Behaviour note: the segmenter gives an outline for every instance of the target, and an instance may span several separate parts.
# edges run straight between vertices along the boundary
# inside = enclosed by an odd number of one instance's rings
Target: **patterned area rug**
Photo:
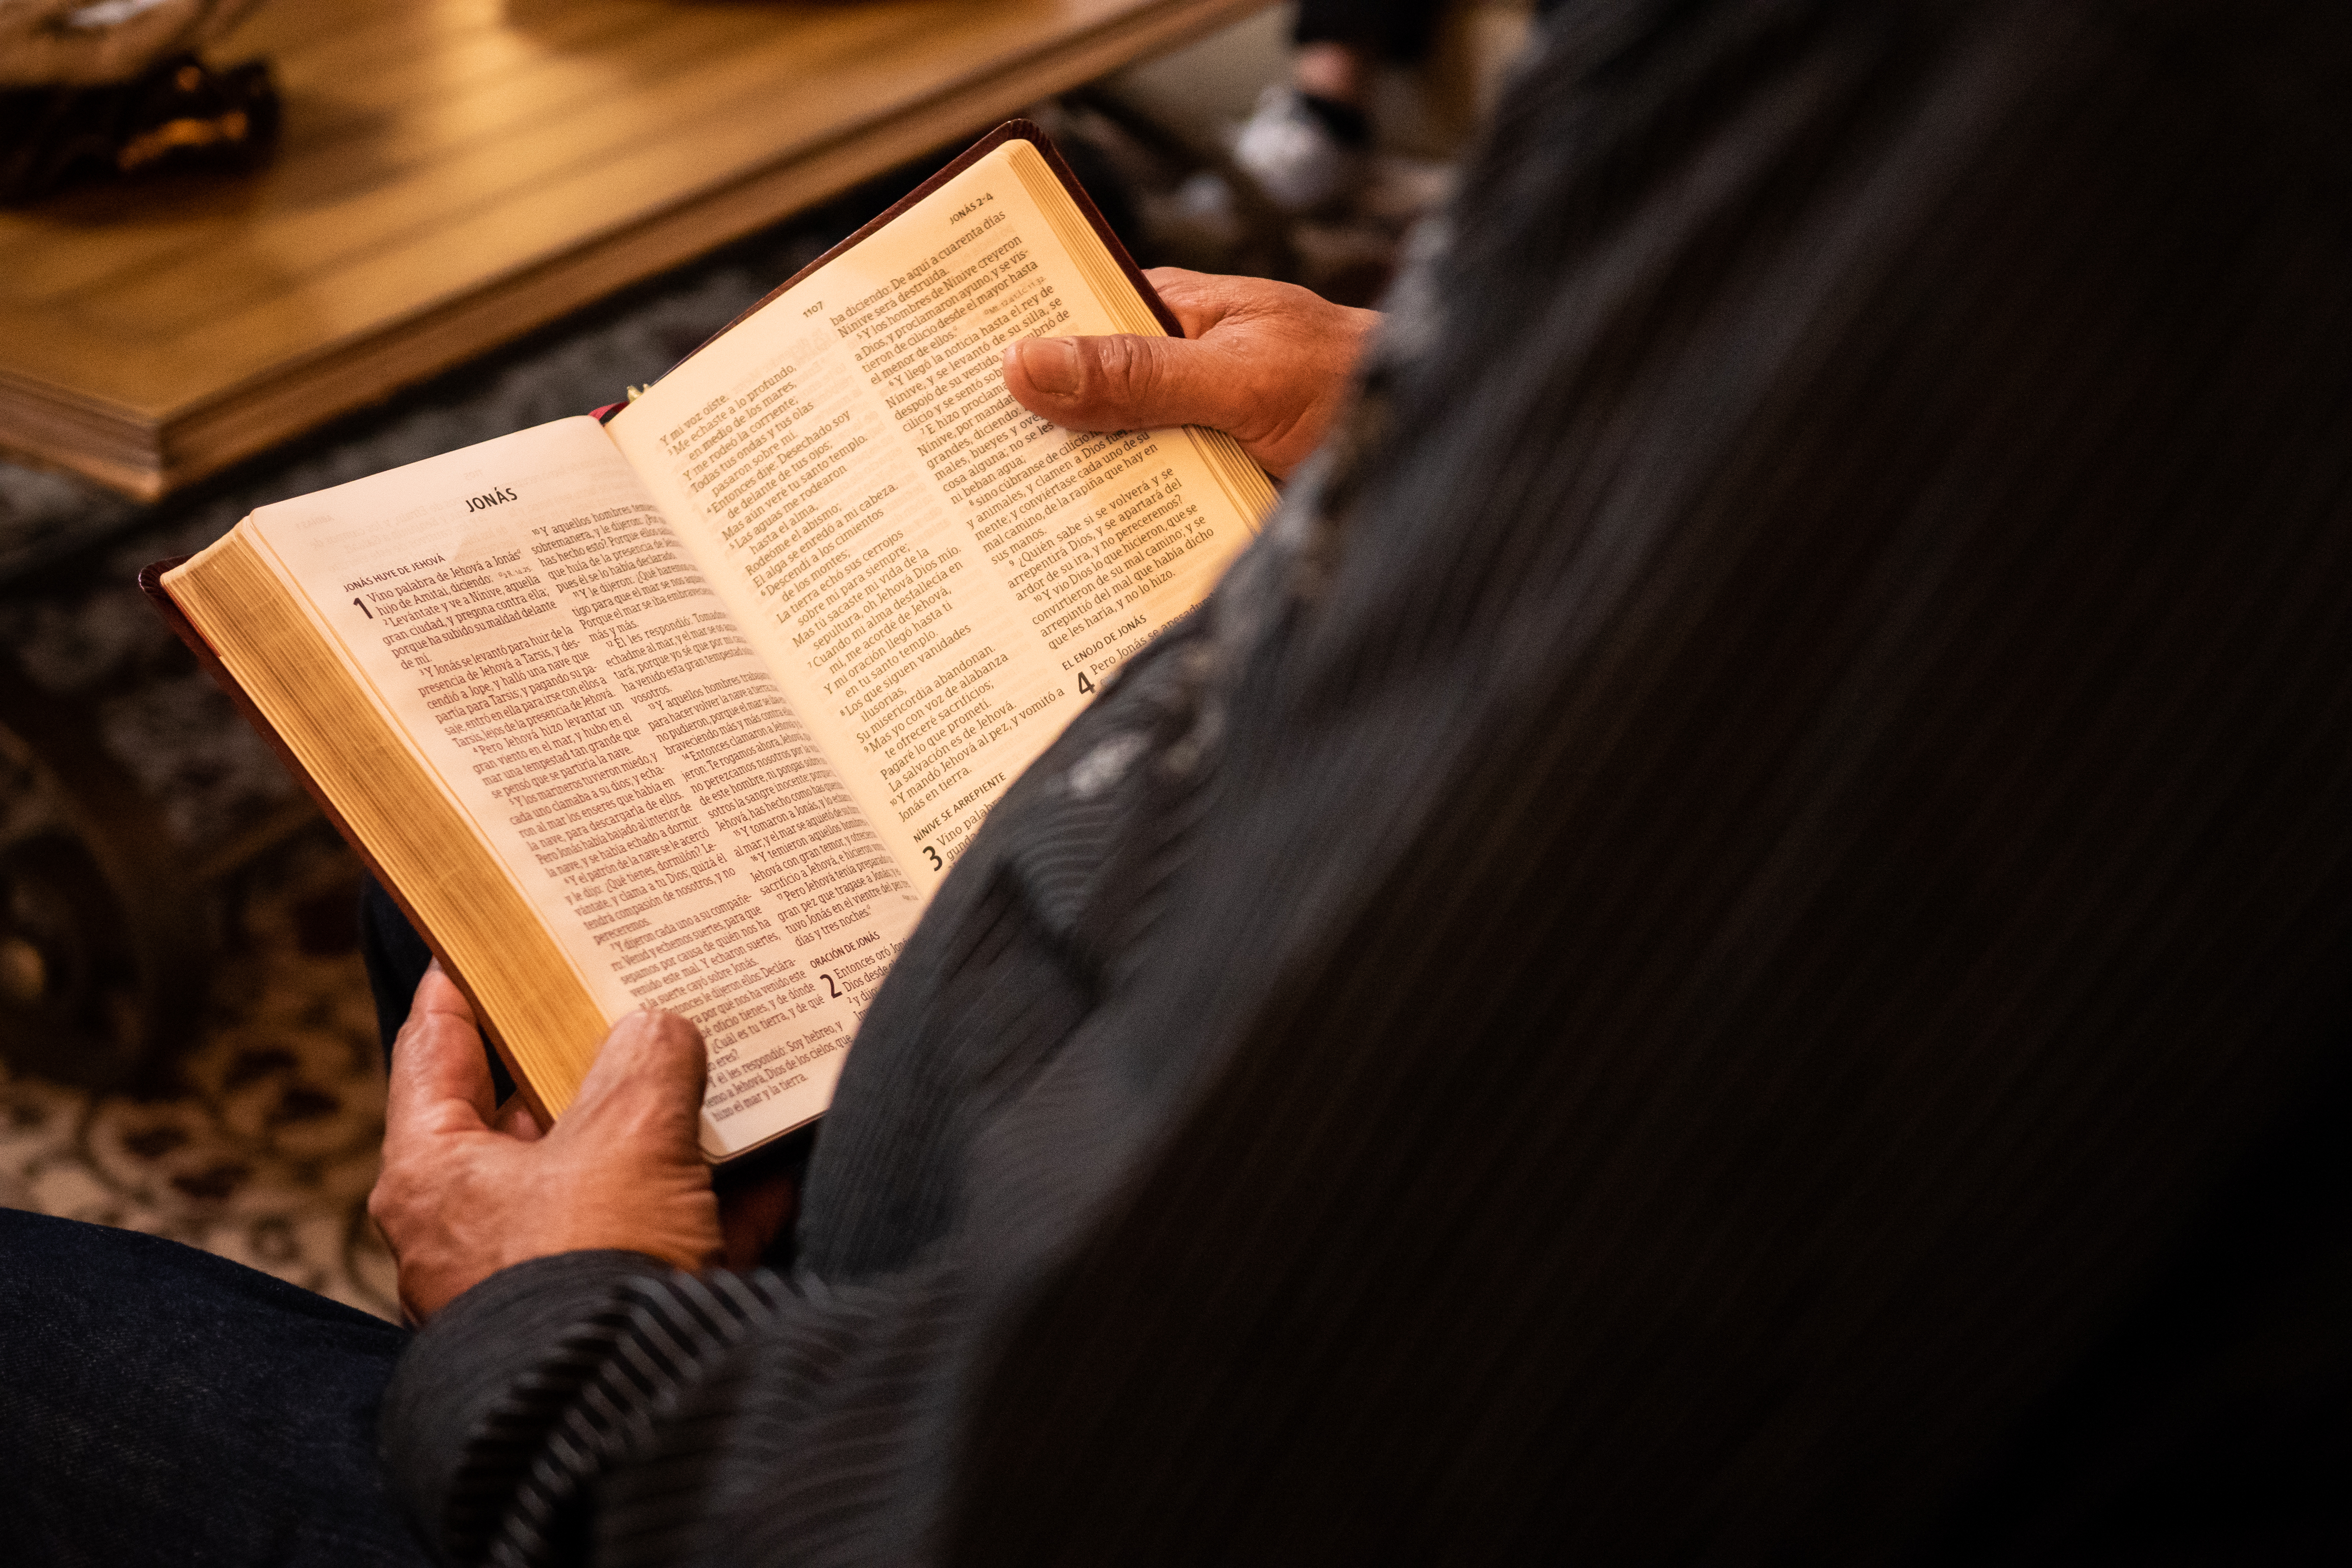
[[[182,1068],[183,1093],[166,1100],[89,1093],[0,1068],[0,1205],[147,1232],[197,1246],[371,1312],[395,1318],[392,1262],[363,1210],[376,1171],[384,1103],[383,1057],[352,923],[358,887],[356,864],[323,828],[279,849],[258,872],[215,987],[214,1014]]]

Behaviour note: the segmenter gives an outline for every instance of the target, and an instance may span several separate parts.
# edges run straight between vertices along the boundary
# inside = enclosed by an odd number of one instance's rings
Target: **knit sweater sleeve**
[[[902,1557],[917,1521],[905,1469],[927,1450],[938,1367],[947,1352],[954,1295],[945,1270],[920,1270],[889,1286],[842,1292],[768,1271],[685,1276],[631,1253],[583,1253],[535,1261],[504,1271],[461,1299],[418,1336],[387,1394],[382,1422],[388,1467],[403,1501],[436,1550],[450,1563],[854,1560]]]

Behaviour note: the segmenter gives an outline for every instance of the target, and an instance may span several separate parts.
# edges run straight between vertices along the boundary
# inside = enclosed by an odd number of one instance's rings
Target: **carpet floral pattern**
[[[358,881],[351,859],[321,831],[275,856],[278,883],[247,908],[241,942],[215,984],[214,1016],[181,1069],[182,1093],[167,1100],[86,1092],[0,1068],[0,1205],[149,1232],[207,1249],[373,1313],[394,1318],[392,1262],[364,1210],[377,1169],[384,1098],[383,1061],[364,974],[348,928]]]

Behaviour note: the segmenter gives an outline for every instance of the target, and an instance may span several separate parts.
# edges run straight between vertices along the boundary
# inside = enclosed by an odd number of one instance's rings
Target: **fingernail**
[[[1076,344],[1067,338],[1022,340],[1018,348],[1024,369],[1039,391],[1063,395],[1077,392],[1081,384],[1080,357]]]

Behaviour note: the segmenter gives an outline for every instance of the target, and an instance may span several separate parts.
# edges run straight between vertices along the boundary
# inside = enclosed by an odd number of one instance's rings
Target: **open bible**
[[[255,511],[205,552],[145,574],[163,609],[277,744],[466,989],[494,1043],[543,1121],[562,1114],[614,1019],[648,1001],[695,1018],[710,1051],[702,1142],[714,1161],[743,1152],[821,1114],[862,1010],[935,886],[1004,788],[1055,737],[1119,661],[1199,602],[1274,501],[1273,486],[1227,437],[1192,428],[1078,436],[1026,414],[1003,387],[999,355],[1014,336],[1168,331],[1173,325],[1042,135],[1014,121],[787,283],[609,419],[569,418]]]

